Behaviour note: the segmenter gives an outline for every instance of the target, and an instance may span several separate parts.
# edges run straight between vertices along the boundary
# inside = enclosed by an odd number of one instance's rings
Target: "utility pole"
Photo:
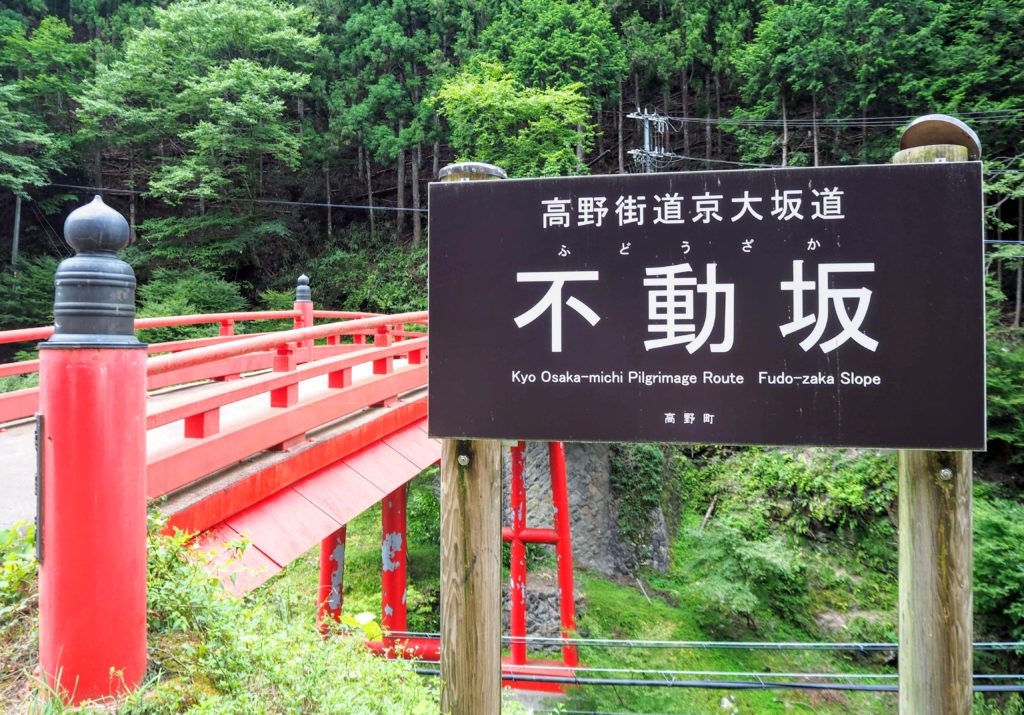
[[[656,112],[651,112],[645,108],[642,112],[638,109],[627,116],[643,123],[643,149],[633,149],[628,152],[633,158],[635,163],[642,167],[643,173],[653,173],[655,169],[680,161],[684,157],[666,150],[666,135],[670,127],[670,117],[662,115]],[[652,134],[652,124],[656,133]]]

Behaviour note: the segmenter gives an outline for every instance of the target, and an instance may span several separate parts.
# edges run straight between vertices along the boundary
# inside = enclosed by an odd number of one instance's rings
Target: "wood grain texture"
[[[968,452],[943,452],[902,450],[899,462],[899,712],[903,715],[961,715],[972,712],[972,454]]]
[[[899,714],[904,715],[966,715],[972,711],[973,631],[972,602],[972,456],[971,452],[899,451]],[[967,161],[967,147],[941,144],[909,148],[896,153],[892,161],[897,164]]]
[[[501,442],[493,440],[442,440],[441,468],[441,711],[453,715],[498,715],[500,711],[500,648]],[[459,464],[459,457],[465,457],[466,464]]]

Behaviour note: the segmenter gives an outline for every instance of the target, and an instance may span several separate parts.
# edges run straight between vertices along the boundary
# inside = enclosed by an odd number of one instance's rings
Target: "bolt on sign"
[[[612,176],[431,184],[430,191],[430,432],[431,436],[581,441],[643,441],[948,449],[985,449],[985,405],[982,201],[980,163],[954,163]]]

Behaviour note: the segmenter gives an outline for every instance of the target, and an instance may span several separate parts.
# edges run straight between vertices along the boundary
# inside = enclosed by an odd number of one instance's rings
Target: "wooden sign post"
[[[972,453],[968,451],[940,451],[900,450],[898,486],[899,514],[899,712],[903,715],[965,715],[972,710]],[[974,132],[957,120],[944,115],[929,115],[914,121],[903,134],[900,151],[892,158],[896,164],[968,161],[980,159],[980,144]]]
[[[500,711],[501,666],[500,651],[501,441],[495,440],[444,439],[442,443],[441,480],[441,711],[453,715],[497,715]],[[487,164],[463,163],[446,166],[440,171],[439,180],[447,182],[506,179],[505,171]]]

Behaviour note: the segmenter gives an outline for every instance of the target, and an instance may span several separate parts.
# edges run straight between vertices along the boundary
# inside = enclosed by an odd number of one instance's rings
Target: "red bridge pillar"
[[[65,238],[78,254],[62,262],[56,272],[55,331],[51,339],[40,345],[40,444],[42,467],[40,510],[37,516],[39,545],[40,665],[46,684],[72,704],[133,689],[142,681],[146,666],[146,347],[134,337],[135,277],[131,267],[113,255],[129,242],[129,224],[98,197],[72,213],[65,222]]]
[[[385,639],[391,633],[404,633],[407,629],[407,615],[406,600],[408,551],[407,546],[407,486],[403,485],[384,498],[382,506],[382,626],[385,632]]]
[[[342,527],[321,541],[320,572],[318,596],[318,620],[321,632],[327,633],[331,621],[338,622],[340,619],[344,596],[344,581],[346,534],[346,526]]]

